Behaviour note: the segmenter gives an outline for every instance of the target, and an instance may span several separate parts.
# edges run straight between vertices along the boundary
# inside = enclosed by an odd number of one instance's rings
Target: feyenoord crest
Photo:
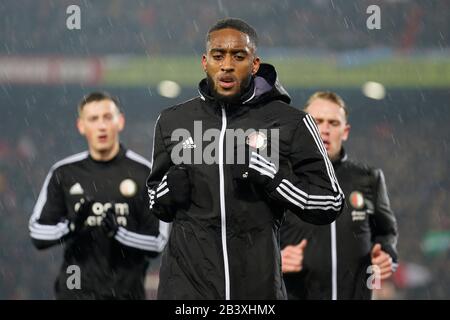
[[[137,185],[133,180],[129,179],[124,179],[120,184],[119,188],[122,195],[126,197],[131,197],[135,195],[137,191]]]
[[[352,207],[358,210],[358,209],[362,209],[364,206],[364,197],[362,193],[358,191],[352,191],[350,195],[349,200]]]
[[[248,135],[246,142],[249,146],[256,149],[263,150],[266,148],[267,144],[267,138],[265,134],[261,132],[257,131]]]

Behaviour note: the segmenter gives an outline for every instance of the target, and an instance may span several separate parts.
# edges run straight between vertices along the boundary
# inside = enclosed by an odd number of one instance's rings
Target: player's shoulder
[[[195,97],[180,103],[172,106],[163,110],[160,115],[160,119],[165,119],[163,120],[174,118],[174,117],[178,118],[184,114],[189,114],[199,107],[200,107],[201,101],[202,101],[200,97]]]
[[[350,158],[349,158],[344,161],[344,166],[349,170],[351,170],[357,173],[375,178],[382,174],[382,169],[371,165],[364,161],[357,160]]]
[[[137,167],[142,169],[147,170],[151,168],[151,162],[146,159],[145,157],[134,151],[130,149],[126,149],[124,156],[128,161]]]
[[[307,114],[306,112],[283,101],[279,100],[275,100],[266,104],[264,108],[267,112],[271,113],[276,114],[278,118],[284,119],[288,121],[297,122],[301,121]]]
[[[50,170],[51,172],[65,170],[70,167],[76,165],[85,160],[89,157],[89,153],[88,151],[84,151],[69,156],[62,159],[53,164]]]
[[[280,114],[286,114],[290,115],[295,114],[299,114],[303,113],[299,109],[284,101],[280,100],[274,100],[264,103],[264,107],[268,110],[275,110]]]

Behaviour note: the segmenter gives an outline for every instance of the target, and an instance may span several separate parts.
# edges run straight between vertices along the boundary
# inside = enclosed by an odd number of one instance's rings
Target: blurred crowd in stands
[[[450,2],[437,0],[367,0],[357,1],[335,0],[247,0],[244,5],[241,0],[213,1],[205,0],[191,1],[169,0],[95,0],[47,0],[41,1],[25,0],[19,1],[7,0],[0,3],[1,26],[0,31],[0,54],[49,54],[82,55],[121,54],[197,54],[203,52],[206,31],[217,19],[229,16],[243,17],[258,30],[261,48],[282,48],[323,49],[335,51],[385,47],[401,50],[408,50],[412,48],[447,48],[450,25]],[[81,12],[81,30],[68,30],[66,26],[68,15],[66,8],[73,4],[79,5]],[[381,20],[381,30],[369,30],[366,25],[369,14],[366,9],[373,4],[380,6]]]

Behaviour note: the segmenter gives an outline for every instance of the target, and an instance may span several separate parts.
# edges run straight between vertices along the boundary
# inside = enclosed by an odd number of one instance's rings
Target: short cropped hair
[[[254,28],[244,21],[240,19],[234,18],[226,18],[216,22],[209,30],[207,34],[206,43],[210,42],[210,35],[212,32],[224,29],[233,29],[241,32],[249,36],[250,40],[254,46],[255,50],[258,44],[258,37],[256,32]]]
[[[346,105],[343,99],[337,94],[333,92],[327,91],[318,91],[311,95],[307,101],[304,107],[305,111],[313,101],[317,99],[321,99],[329,101],[336,104],[344,110],[345,118],[346,121],[348,121],[348,110]]]
[[[98,101],[109,100],[113,102],[116,106],[120,114],[121,113],[122,113],[121,107],[118,99],[115,97],[106,92],[92,92],[82,98],[82,99],[78,105],[78,115],[80,116],[83,109],[85,105],[91,102]]]

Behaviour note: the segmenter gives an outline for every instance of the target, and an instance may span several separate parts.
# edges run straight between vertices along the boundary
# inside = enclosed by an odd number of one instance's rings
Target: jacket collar
[[[107,165],[112,163],[125,157],[125,155],[127,150],[120,142],[118,153],[111,159],[106,161],[102,161],[96,160],[89,154],[89,156],[88,156],[90,160],[91,161],[96,164],[101,165]]]
[[[345,147],[342,147],[338,158],[337,160],[332,161],[332,163],[334,167],[343,163],[344,162],[348,160],[348,156],[344,148]]]

